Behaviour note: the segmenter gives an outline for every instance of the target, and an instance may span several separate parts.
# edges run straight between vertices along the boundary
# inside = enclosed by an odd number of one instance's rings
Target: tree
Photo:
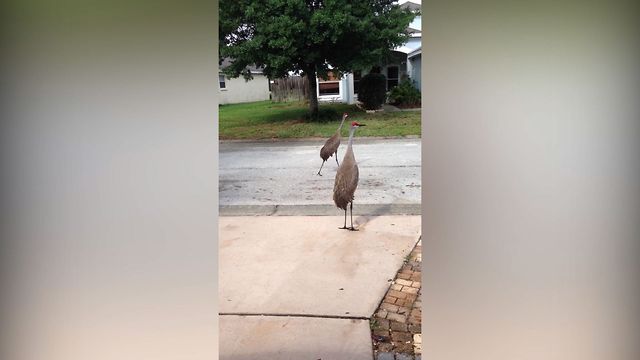
[[[252,75],[246,67],[253,64],[263,68],[264,74],[271,79],[285,77],[291,72],[307,76],[309,80],[310,111],[313,118],[318,115],[318,103],[316,89],[316,77],[327,79],[329,70],[339,76],[357,69],[365,69],[381,61],[392,49],[405,43],[408,38],[407,27],[416,14],[401,8],[393,1],[385,0],[221,0],[219,30],[221,59],[229,57],[233,63],[222,71],[230,77],[244,76],[248,80]]]

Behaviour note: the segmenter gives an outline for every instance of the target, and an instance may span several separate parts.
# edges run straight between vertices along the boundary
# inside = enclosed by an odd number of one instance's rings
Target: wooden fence
[[[271,99],[276,102],[297,101],[303,101],[308,99],[308,81],[307,77],[295,76],[291,76],[286,78],[275,79],[273,83],[271,83]]]

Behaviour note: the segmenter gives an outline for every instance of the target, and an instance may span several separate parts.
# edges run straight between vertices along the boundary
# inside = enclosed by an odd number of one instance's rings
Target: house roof
[[[421,46],[413,50],[407,54],[407,58],[411,58],[421,54]]]
[[[263,72],[262,68],[256,67],[255,65],[251,65],[246,68],[249,69],[251,73],[256,74],[262,74]],[[221,65],[220,64],[219,68],[222,69],[232,64],[232,62],[230,58],[224,58]]]
[[[399,4],[401,8],[407,8],[412,11],[420,10],[421,8],[421,1],[417,0],[419,1],[413,0],[415,1],[406,1]]]
[[[414,50],[414,49],[403,45],[403,46],[398,47],[392,50],[395,51],[400,52],[406,54],[408,54]]]
[[[415,16],[415,17],[409,25],[408,28],[409,32],[420,32],[420,34],[422,29],[421,20],[421,16]]]

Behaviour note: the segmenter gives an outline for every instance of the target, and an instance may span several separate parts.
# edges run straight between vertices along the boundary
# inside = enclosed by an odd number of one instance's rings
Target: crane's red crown
[[[360,125],[357,121],[353,121],[351,125],[352,126],[360,126]]]

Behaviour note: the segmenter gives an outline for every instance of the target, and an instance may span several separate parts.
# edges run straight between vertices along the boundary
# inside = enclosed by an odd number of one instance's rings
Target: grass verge
[[[309,108],[306,104],[297,102],[279,103],[268,101],[223,105],[219,106],[219,136],[221,140],[236,139],[265,139],[288,138],[329,137],[335,132],[341,120],[338,115],[334,121],[324,122],[310,122],[304,118]],[[354,105],[338,104],[321,104],[320,109],[334,109],[339,115],[347,111],[350,116],[348,120],[361,122],[368,126],[358,129],[358,136],[404,136],[421,134],[420,111],[365,113]],[[343,129],[343,136],[347,135],[348,124]]]

